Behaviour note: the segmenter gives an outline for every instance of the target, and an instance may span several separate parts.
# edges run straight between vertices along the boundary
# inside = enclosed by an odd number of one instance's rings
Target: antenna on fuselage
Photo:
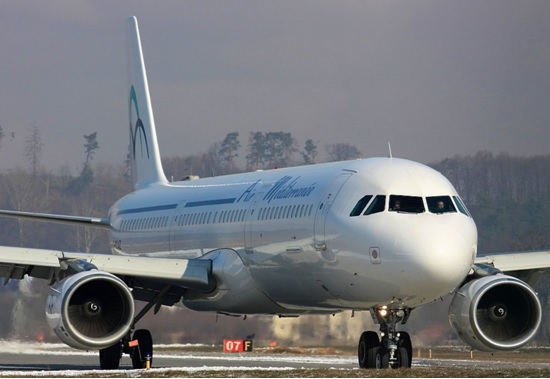
[[[391,143],[388,141],[389,157],[389,158],[393,158],[392,153],[391,147]]]

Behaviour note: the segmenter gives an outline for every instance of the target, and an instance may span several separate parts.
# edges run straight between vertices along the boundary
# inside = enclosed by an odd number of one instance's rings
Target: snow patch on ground
[[[53,371],[36,371],[0,371],[0,377],[72,377],[93,376],[102,377],[107,373],[103,370],[69,370],[61,371],[57,370]],[[219,372],[228,371],[228,367],[219,366],[213,367],[202,366],[204,367],[198,367],[184,368],[180,367],[174,368],[152,368],[145,371],[149,374],[145,377],[162,377],[166,374],[175,371],[193,373],[205,371],[214,371]],[[144,377],[144,369],[127,370],[108,370],[109,377],[123,376],[128,378],[135,377]],[[229,368],[230,370],[249,371],[291,371],[296,369],[291,367],[276,367],[271,368],[259,367],[253,367],[238,366]]]
[[[287,354],[273,355],[249,353],[240,353],[224,354],[195,352],[191,353],[187,352],[181,353],[177,351],[177,347],[202,346],[182,344],[180,345],[154,345],[158,348],[165,347],[173,348],[171,352],[156,353],[155,357],[164,358],[205,360],[236,361],[240,360],[244,357],[259,362],[281,362],[304,363],[312,363],[324,365],[334,365],[347,364],[356,362],[356,358],[351,356],[338,356],[324,355],[320,356],[310,355],[293,355]],[[77,356],[96,356],[98,351],[84,351],[71,348],[64,344],[10,341],[0,341],[0,354],[18,354],[41,355],[60,355],[58,354]]]

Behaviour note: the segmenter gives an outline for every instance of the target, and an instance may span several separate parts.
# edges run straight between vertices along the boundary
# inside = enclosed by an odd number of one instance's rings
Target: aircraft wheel
[[[385,369],[389,368],[389,354],[387,348],[386,348],[382,346],[377,349],[375,357],[375,368],[380,369]]]
[[[100,350],[99,353],[100,368],[106,370],[114,370],[119,368],[122,351],[122,346],[120,342],[117,343],[109,347]]]
[[[376,353],[380,345],[378,334],[372,331],[366,331],[362,333],[359,341],[358,350],[358,359],[360,368],[376,368]]]
[[[401,366],[401,367],[406,368],[410,368],[412,365],[412,354],[413,356],[412,348],[412,344],[411,339],[409,333],[405,332],[400,332],[400,338],[398,343],[398,347],[400,348],[404,348],[406,350],[407,356],[407,360]]]
[[[409,355],[407,351],[404,347],[399,347],[396,353],[397,353],[397,364],[395,368],[409,368],[411,367],[409,363]]]
[[[151,334],[149,330],[143,329],[139,329],[134,332],[133,336],[133,340],[138,340],[138,346],[134,348],[134,349],[131,355],[133,368],[137,369],[145,367],[145,362],[147,361],[147,357],[149,357],[150,367],[152,367],[153,355],[153,343]]]

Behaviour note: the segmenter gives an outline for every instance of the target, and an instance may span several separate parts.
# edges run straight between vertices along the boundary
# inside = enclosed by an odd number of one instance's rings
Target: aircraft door
[[[315,249],[319,251],[326,250],[325,224],[327,216],[335,199],[345,182],[351,177],[352,173],[349,172],[341,174],[329,184],[322,198],[318,205],[315,218],[314,233],[314,239]]]

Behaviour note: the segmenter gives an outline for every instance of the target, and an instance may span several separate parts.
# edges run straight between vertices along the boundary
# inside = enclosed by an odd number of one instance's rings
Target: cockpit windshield
[[[367,195],[365,196],[359,200],[353,209],[350,214],[351,217],[353,217],[361,215],[361,214],[368,203],[373,196],[371,195]]]
[[[456,212],[456,208],[451,200],[450,196],[435,196],[431,197],[427,197],[426,199],[429,211],[432,213],[438,214]]]
[[[371,214],[383,212],[385,207],[385,202],[386,196],[382,195],[377,195],[374,199],[369,205],[364,213],[364,215],[371,215]]]
[[[424,204],[421,197],[412,196],[396,195],[390,195],[389,210],[394,212],[413,213],[421,213],[425,212]]]
[[[386,202],[387,196],[383,195],[366,195],[359,199],[350,213],[350,217],[356,217],[361,215],[366,216],[386,211],[402,213],[417,214],[426,212],[425,203],[429,212],[434,214],[455,213],[459,212],[469,217],[471,217],[464,204],[458,196],[450,196],[446,195],[426,197],[426,201],[421,197],[417,196],[395,195],[390,195],[388,205]]]
[[[464,204],[462,200],[457,196],[453,196],[453,198],[457,207],[460,212],[469,217],[471,217],[471,215]]]

